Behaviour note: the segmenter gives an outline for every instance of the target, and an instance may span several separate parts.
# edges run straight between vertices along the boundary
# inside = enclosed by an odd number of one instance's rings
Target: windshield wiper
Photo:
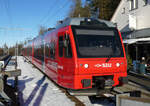
[[[109,61],[113,55],[114,54],[110,54],[107,59],[106,62],[110,62]]]

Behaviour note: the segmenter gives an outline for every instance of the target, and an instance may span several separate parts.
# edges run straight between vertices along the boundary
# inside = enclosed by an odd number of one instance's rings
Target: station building
[[[121,31],[123,40],[126,50],[127,55],[132,61],[137,60],[137,61],[141,61],[142,57],[144,57],[147,64],[150,64],[150,0],[121,0],[111,20],[114,24],[115,22],[117,26],[120,31]]]

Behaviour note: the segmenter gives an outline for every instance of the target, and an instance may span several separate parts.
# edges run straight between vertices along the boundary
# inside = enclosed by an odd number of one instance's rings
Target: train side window
[[[39,44],[37,47],[38,54],[37,55],[37,59],[41,60],[40,59],[41,53],[41,48]]]
[[[65,49],[65,57],[70,58],[72,57],[72,50],[69,36],[67,35],[65,35],[65,42],[66,42],[65,46],[66,44]],[[67,36],[67,37],[66,38],[66,36]]]
[[[44,45],[43,43],[40,47],[40,60],[44,61]]]
[[[50,57],[50,47],[48,43],[46,44],[45,45],[45,55],[46,57]]]
[[[59,39],[59,57],[63,57],[63,36],[60,36]]]
[[[50,58],[55,59],[55,44],[56,43],[52,42],[50,44]]]
[[[37,53],[38,53],[37,49],[37,45],[35,45],[34,48],[34,57],[37,58]]]

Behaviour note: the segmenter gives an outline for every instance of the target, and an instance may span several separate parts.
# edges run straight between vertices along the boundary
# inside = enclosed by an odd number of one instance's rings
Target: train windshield
[[[121,41],[118,32],[115,28],[104,28],[106,29],[98,28],[85,28],[81,27],[83,28],[75,28],[73,29],[76,45],[77,50],[77,54],[79,58],[83,58],[100,57],[123,57],[123,51]]]

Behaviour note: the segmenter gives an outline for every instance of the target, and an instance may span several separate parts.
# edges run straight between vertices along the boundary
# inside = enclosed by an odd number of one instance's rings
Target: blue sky
[[[70,8],[73,4],[72,5],[72,0],[0,0],[0,48],[5,42],[8,46],[12,46],[15,45],[16,42],[20,42],[23,41],[28,38],[32,38],[36,36],[37,36],[40,26],[51,27],[55,27],[56,24],[58,20],[62,20],[62,19],[66,18],[69,12]],[[83,0],[84,3],[85,0]]]

